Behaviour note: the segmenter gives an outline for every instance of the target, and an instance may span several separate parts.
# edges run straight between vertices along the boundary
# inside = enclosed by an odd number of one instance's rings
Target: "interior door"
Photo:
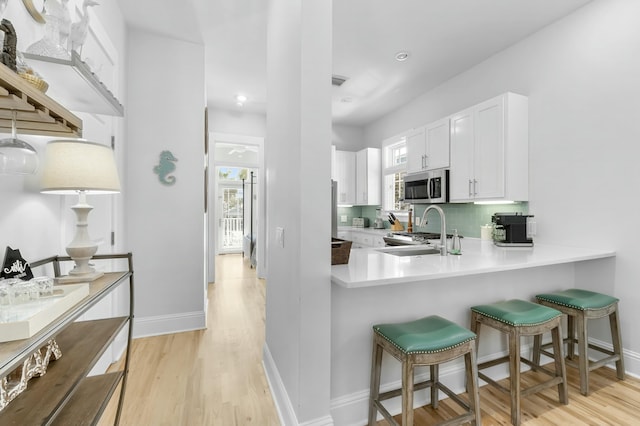
[[[218,200],[217,204],[218,212],[217,216],[218,218],[218,253],[237,253],[242,252],[244,221],[244,190],[241,183],[220,183],[218,189]]]

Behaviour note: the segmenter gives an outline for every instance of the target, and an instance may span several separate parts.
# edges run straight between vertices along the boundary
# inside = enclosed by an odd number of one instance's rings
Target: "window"
[[[404,183],[403,179],[406,174],[407,152],[406,139],[406,135],[399,135],[388,139],[383,142],[383,180],[384,184],[383,193],[383,209],[397,211],[407,210],[407,205],[403,202],[404,194]]]
[[[246,180],[248,179],[248,169],[244,168],[230,167],[219,167],[218,170],[219,180],[231,180],[235,181]]]
[[[406,139],[404,142],[396,144],[391,147],[390,146],[391,165],[395,166],[399,166],[407,163],[407,158]]]
[[[403,202],[404,194],[404,183],[403,179],[407,172],[399,172],[384,175],[385,184],[384,209],[387,210],[406,210],[408,206]]]

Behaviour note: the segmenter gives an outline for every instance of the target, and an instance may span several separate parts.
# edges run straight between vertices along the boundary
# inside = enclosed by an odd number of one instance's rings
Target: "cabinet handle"
[[[469,179],[468,182],[469,185],[468,190],[468,195],[471,196],[473,195],[472,190],[472,182],[473,184],[472,180]]]
[[[424,169],[425,167],[425,169],[428,168],[428,157],[429,159],[428,155],[425,155],[424,157],[425,159],[424,163],[425,163]]]
[[[477,195],[477,184],[478,182],[475,178],[474,180],[474,195]]]

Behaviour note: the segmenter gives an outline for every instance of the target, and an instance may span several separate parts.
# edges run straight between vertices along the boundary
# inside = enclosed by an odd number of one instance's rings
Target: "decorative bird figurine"
[[[8,2],[8,0],[0,0],[0,18],[2,18]]]
[[[63,48],[68,49],[69,38],[71,29],[71,18],[68,4],[70,0],[61,0],[61,4],[59,20],[59,43]]]
[[[88,7],[99,5],[98,1],[92,0],[84,0],[82,8],[82,15],[79,21],[72,23],[70,33],[71,50],[76,52],[80,55],[84,43],[88,32],[89,20]]]

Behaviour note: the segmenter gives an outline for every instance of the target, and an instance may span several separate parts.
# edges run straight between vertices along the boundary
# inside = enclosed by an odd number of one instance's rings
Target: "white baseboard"
[[[637,378],[640,378],[640,354],[623,348],[624,361],[625,373],[630,376]],[[589,338],[589,343],[597,345],[612,351],[613,347],[611,343]],[[596,354],[596,357],[589,356],[593,359],[597,359],[606,356],[594,350],[590,350],[590,354]],[[610,368],[615,369],[615,363],[606,364]]]
[[[205,311],[200,312],[189,312],[176,315],[166,315],[150,317],[134,317],[133,337],[137,338],[176,333],[188,331],[206,329],[206,320]]]
[[[333,418],[329,416],[318,418],[302,423],[298,423],[297,417],[294,409],[278,370],[267,345],[266,342],[263,347],[263,366],[271,392],[278,414],[281,424],[285,426],[334,426]]]
[[[285,387],[267,344],[265,342],[263,349],[263,366],[271,393],[282,425],[288,426],[293,425],[298,425],[297,418]]]
[[[300,426],[334,426],[334,422],[332,416],[326,416],[319,418],[315,419],[300,424]]]

